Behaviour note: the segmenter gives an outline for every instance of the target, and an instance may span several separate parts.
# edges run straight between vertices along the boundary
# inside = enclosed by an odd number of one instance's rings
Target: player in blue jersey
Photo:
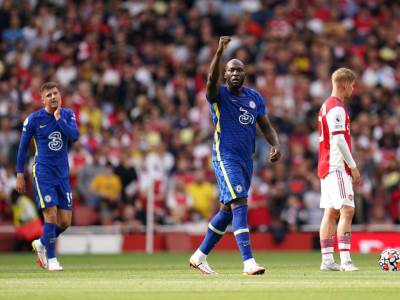
[[[42,211],[45,223],[42,238],[32,241],[32,246],[37,255],[37,262],[41,267],[50,271],[63,271],[55,255],[55,240],[71,224],[72,214],[72,195],[69,180],[68,149],[68,143],[78,140],[79,134],[74,114],[70,109],[61,108],[62,102],[60,92],[55,82],[47,82],[39,89],[44,108],[30,114],[24,122],[17,158],[17,177],[16,188],[19,193],[25,193],[25,185],[24,168],[27,149],[32,138],[35,149],[35,158],[32,170],[33,174],[35,200],[38,206]]]
[[[232,227],[236,241],[241,252],[244,265],[243,273],[247,275],[255,275],[264,274],[265,268],[256,263],[252,253],[247,218],[247,200],[253,169],[252,155],[255,149],[256,123],[271,146],[269,157],[269,162],[277,162],[281,156],[278,137],[267,116],[263,97],[256,91],[243,85],[245,78],[245,71],[243,63],[237,59],[233,59],[228,62],[225,69],[224,78],[227,85],[218,85],[220,73],[220,59],[230,40],[230,37],[220,37],[218,48],[211,63],[207,84],[207,99],[209,103],[215,128],[213,150],[213,165],[220,191],[220,210],[209,223],[206,235],[200,246],[190,258],[190,265],[205,274],[216,274],[207,263],[207,256],[223,235],[228,225],[232,220]]]

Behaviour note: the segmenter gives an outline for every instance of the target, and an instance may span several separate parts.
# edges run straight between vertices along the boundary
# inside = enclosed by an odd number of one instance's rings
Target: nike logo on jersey
[[[39,128],[43,128],[47,126],[47,124],[43,125],[39,125]]]

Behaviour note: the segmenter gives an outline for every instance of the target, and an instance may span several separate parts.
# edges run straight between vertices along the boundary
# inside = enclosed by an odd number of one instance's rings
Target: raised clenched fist
[[[219,43],[218,50],[222,52],[223,51],[227,48],[227,46],[231,40],[231,37],[227,36],[221,36],[219,40]]]

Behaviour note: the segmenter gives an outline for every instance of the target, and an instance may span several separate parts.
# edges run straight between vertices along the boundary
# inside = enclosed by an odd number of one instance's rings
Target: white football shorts
[[[337,170],[328,174],[325,178],[321,179],[321,193],[320,208],[329,208],[340,209],[344,205],[355,207],[354,198],[353,186],[352,181],[352,177],[345,172],[346,171]]]

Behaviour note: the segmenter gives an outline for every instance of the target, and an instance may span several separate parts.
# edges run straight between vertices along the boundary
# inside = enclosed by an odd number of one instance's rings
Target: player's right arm
[[[70,110],[66,110],[65,117],[60,117],[57,119],[56,117],[57,123],[58,123],[60,127],[62,132],[73,142],[77,141],[79,137],[80,133],[76,123],[76,119],[74,113]]]
[[[336,146],[339,150],[344,160],[350,169],[351,171],[354,182],[357,183],[360,181],[360,173],[357,167],[348,145],[345,139],[344,134],[346,129],[345,126],[346,115],[345,111],[343,107],[335,107],[329,111],[326,117],[329,130],[332,136],[332,144]]]
[[[26,118],[24,122],[18,151],[17,157],[17,161],[16,172],[17,170],[16,189],[18,193],[24,193],[26,185],[25,184],[24,170],[26,154],[31,139],[34,134],[34,128],[33,124],[32,115],[31,115]]]
[[[224,50],[225,50],[231,39],[230,37],[226,36],[221,36],[219,40],[219,43],[218,48],[212,60],[207,80],[207,98],[211,102],[215,102],[215,98],[218,94],[218,84],[220,73],[220,60]]]
[[[76,119],[74,114],[72,110],[65,110],[64,114],[61,113],[61,98],[58,104],[58,105],[58,106],[54,113],[54,116],[63,134],[64,134],[73,142],[77,141],[80,135],[79,130],[76,123]]]

